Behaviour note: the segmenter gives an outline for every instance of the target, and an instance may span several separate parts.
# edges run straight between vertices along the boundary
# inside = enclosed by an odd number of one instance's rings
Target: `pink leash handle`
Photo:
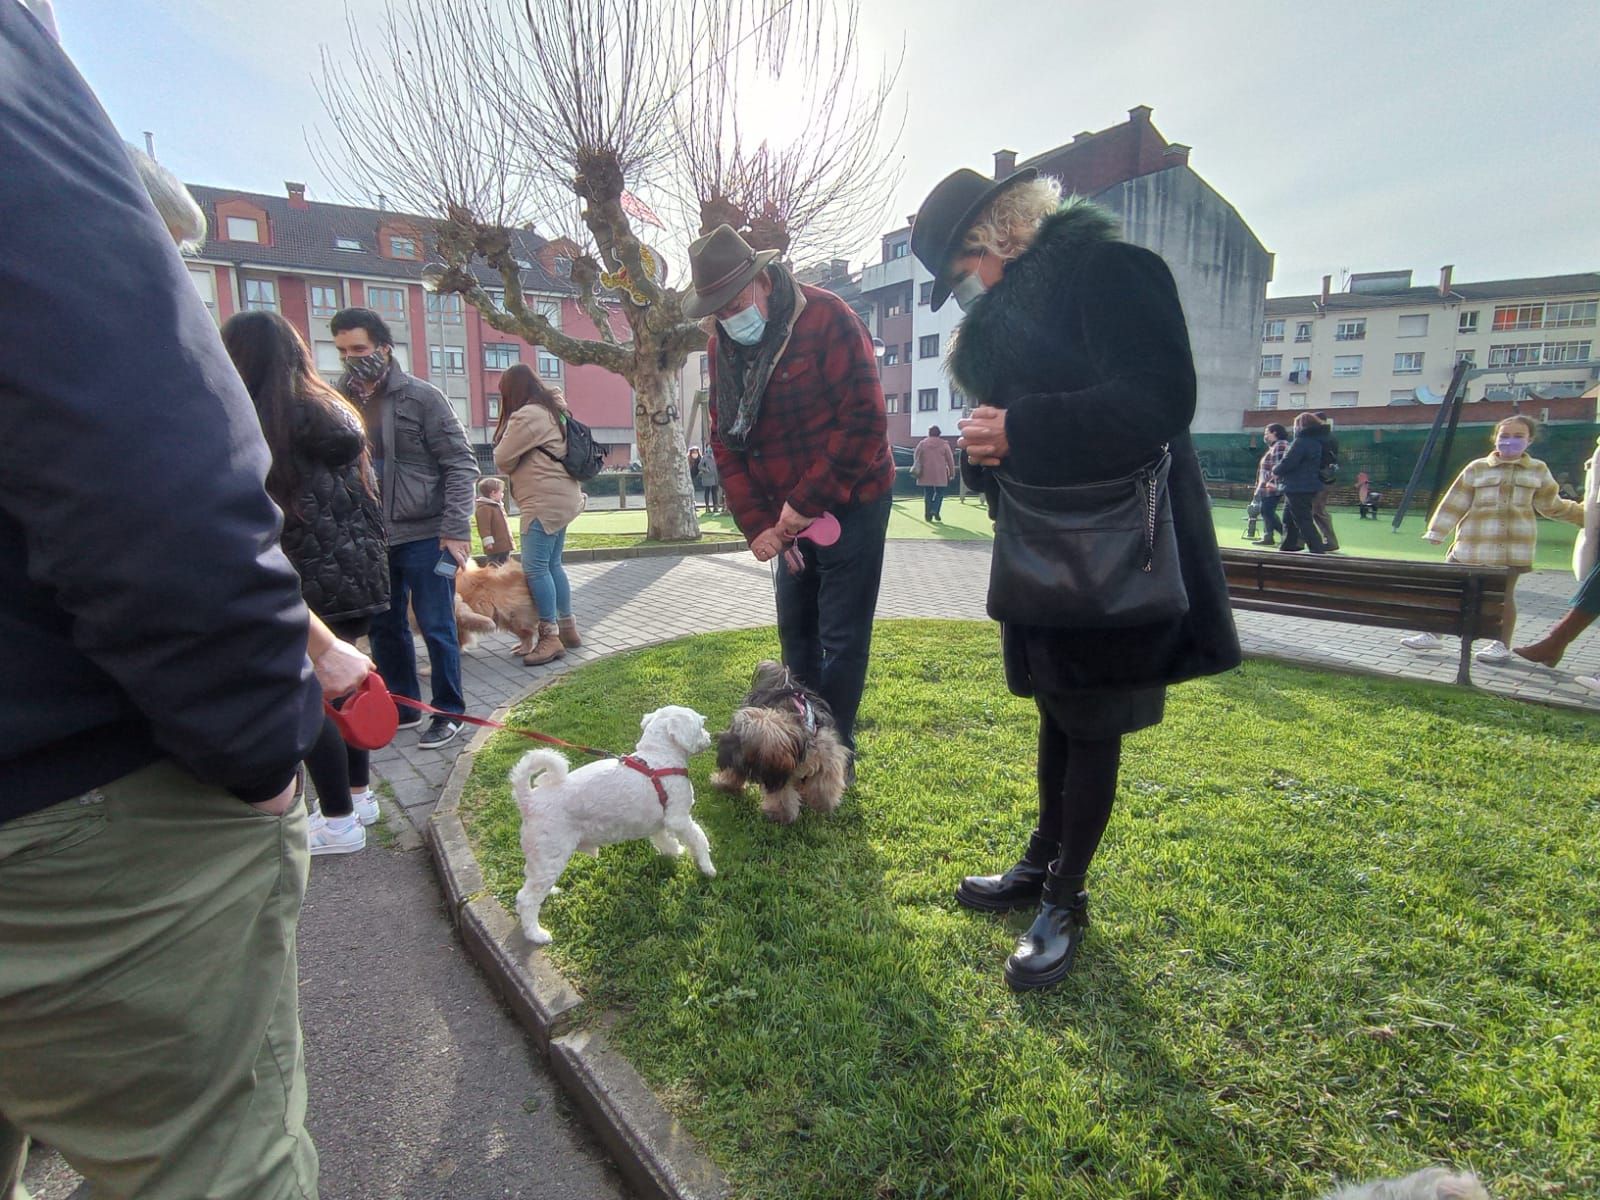
[[[784,551],[784,559],[791,573],[800,575],[806,567],[798,544],[802,540],[808,540],[818,547],[832,546],[839,540],[842,530],[837,517],[830,512],[824,512],[796,535],[794,544]]]

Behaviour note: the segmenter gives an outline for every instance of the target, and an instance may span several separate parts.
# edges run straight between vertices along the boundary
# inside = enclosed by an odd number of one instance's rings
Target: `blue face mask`
[[[729,318],[719,319],[723,330],[736,342],[745,346],[753,346],[759,343],[763,337],[767,322],[755,305],[751,305]]]

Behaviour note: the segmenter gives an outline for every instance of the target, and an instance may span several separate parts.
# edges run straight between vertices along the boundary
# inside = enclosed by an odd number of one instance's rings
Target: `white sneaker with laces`
[[[376,823],[380,818],[381,812],[378,800],[374,792],[369,787],[364,793],[352,797],[354,810],[361,826],[370,826]]]
[[[1480,662],[1493,665],[1503,664],[1511,660],[1511,652],[1503,642],[1498,640],[1493,640],[1484,648],[1476,652],[1474,657]]]
[[[313,856],[354,853],[364,849],[366,842],[366,831],[353,814],[349,817],[328,819],[324,817],[313,818],[308,829],[309,852]]]
[[[1596,692],[1600,692],[1600,676],[1575,676],[1575,681],[1580,685]]]
[[[1443,647],[1443,640],[1432,633],[1422,633],[1401,639],[1401,645],[1409,649],[1421,651],[1439,649]]]

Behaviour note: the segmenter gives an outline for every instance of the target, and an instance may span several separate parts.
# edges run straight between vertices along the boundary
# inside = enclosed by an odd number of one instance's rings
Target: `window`
[[[1460,312],[1458,316],[1458,333],[1467,334],[1477,333],[1478,329],[1479,312],[1477,310]]]
[[[903,345],[902,358],[904,362],[909,364],[912,360],[912,343],[908,342]]]
[[[897,346],[892,345],[886,347],[882,359],[883,366],[899,365],[899,351]]]
[[[931,304],[931,297],[934,284],[930,281],[921,283],[919,289],[918,304],[925,306]]]
[[[1264,322],[1262,340],[1266,342],[1283,342],[1285,335],[1285,321],[1281,319],[1269,319]]]
[[[1588,361],[1591,343],[1586,341],[1514,344],[1491,346],[1488,362],[1489,368],[1556,363]]]
[[[1289,398],[1291,408],[1297,411],[1305,409],[1307,405],[1307,393],[1292,393],[1291,391]]]
[[[1283,355],[1262,355],[1260,361],[1260,377],[1274,377],[1281,376]]]
[[[1309,357],[1296,357],[1291,361],[1290,376],[1290,382],[1306,383],[1310,378]]]
[[[538,349],[536,359],[536,369],[539,376],[549,379],[561,379],[563,366],[562,360],[545,350]]]
[[[908,241],[899,241],[892,244],[890,249],[891,259],[900,259],[906,257],[908,253]]]
[[[1424,355],[1421,351],[1413,353],[1397,353],[1394,357],[1393,374],[1420,374],[1423,369]]]
[[[1344,320],[1339,322],[1336,329],[1335,341],[1364,340],[1366,325],[1366,321],[1363,317],[1358,319]]]
[[[899,398],[897,394],[885,393],[885,412],[892,415],[898,413],[900,410],[898,406]]]
[[[1495,332],[1538,329],[1542,327],[1544,319],[1544,304],[1524,305],[1498,306],[1494,309],[1492,328]]]
[[[363,249],[362,244],[359,239],[347,237],[339,237],[335,239],[335,248],[342,251],[353,252],[359,252]]]
[[[340,374],[343,370],[343,365],[336,346],[333,342],[317,341],[314,347],[314,352],[317,369],[321,372],[329,374]]]
[[[231,241],[257,243],[261,242],[259,222],[254,218],[229,216],[226,220],[227,239]]]
[[[1390,404],[1405,404],[1410,403],[1416,399],[1415,389],[1396,389],[1391,391],[1390,396]]]
[[[1312,339],[1312,324],[1309,322],[1297,322],[1295,330],[1295,342],[1299,343],[1310,342]]]
[[[1355,391],[1335,391],[1330,394],[1330,407],[1358,407],[1359,393]]]
[[[209,268],[202,268],[190,267],[188,271],[191,279],[207,310],[215,319],[216,313],[216,292],[214,272]]]
[[[1544,328],[1557,328],[1595,326],[1600,302],[1592,301],[1568,302],[1546,305]]]
[[[396,342],[393,347],[392,357],[394,362],[398,364],[403,371],[410,371],[409,352],[408,343]]]
[[[1418,315],[1403,315],[1398,318],[1398,336],[1402,338],[1419,337],[1427,336],[1429,321],[1428,313]]]
[[[1456,351],[1455,362],[1458,365],[1463,362],[1475,365],[1474,350]]]
[[[420,257],[418,243],[413,237],[390,236],[389,241],[391,256],[395,258],[406,259],[416,259]]]
[[[244,308],[251,310],[278,312],[278,301],[275,281],[270,280],[245,279],[244,284]]]
[[[504,370],[520,361],[520,350],[515,344],[493,343],[484,343],[484,368],[490,370]]]
[[[709,386],[709,358],[707,354],[699,354],[699,366],[700,384],[703,389]]]
[[[462,295],[455,293],[443,294],[430,292],[425,295],[427,317],[431,321],[444,324],[462,324],[464,308]]]
[[[539,314],[555,329],[562,329],[562,308],[560,300],[546,299],[540,299],[530,296],[527,301],[534,306]]]
[[[1333,361],[1332,374],[1335,378],[1358,377],[1362,373],[1363,355],[1344,355],[1334,357]]]
[[[919,340],[919,357],[924,359],[937,357],[939,350],[939,334],[921,336]]]
[[[910,313],[912,305],[912,292],[908,286],[903,293],[898,293],[895,298],[888,302],[883,315],[887,317],[906,315]]]
[[[1275,390],[1263,390],[1258,392],[1258,409],[1277,409],[1279,402],[1279,392]]]
[[[937,388],[921,389],[917,392],[918,412],[938,411],[939,392]]]
[[[454,374],[458,375],[465,374],[465,350],[458,347],[441,347],[435,346],[430,348],[430,366],[435,373]]]
[[[967,404],[967,397],[959,388],[952,385],[951,389],[950,406],[951,410],[960,410],[965,408]]]
[[[505,289],[487,288],[486,292],[492,302],[497,309],[504,310],[505,306]]]
[[[404,289],[384,287],[368,287],[367,292],[368,306],[386,318],[404,319]]]
[[[330,318],[341,308],[338,287],[319,285],[313,285],[310,289],[310,299],[312,316]]]
[[[485,403],[486,420],[497,421],[500,415],[500,406],[501,398],[499,393],[486,393]]]
[[[553,263],[556,275],[563,278],[570,278],[572,273],[572,260],[570,256],[563,256],[559,255],[554,257]]]

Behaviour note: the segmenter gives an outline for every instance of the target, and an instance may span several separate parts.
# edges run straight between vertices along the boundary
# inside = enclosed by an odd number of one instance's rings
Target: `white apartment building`
[[[1447,265],[1436,287],[1414,287],[1410,270],[1351,275],[1345,292],[1332,292],[1326,276],[1321,294],[1266,299],[1256,408],[1293,414],[1303,410],[1436,403],[1446,394],[1457,362],[1466,357],[1477,367],[1505,369],[1469,382],[1466,400],[1516,400],[1533,390],[1543,397],[1580,395],[1597,377],[1595,338],[1600,299],[1600,273],[1456,284]],[[1518,372],[1518,368],[1570,364],[1570,371]]]

